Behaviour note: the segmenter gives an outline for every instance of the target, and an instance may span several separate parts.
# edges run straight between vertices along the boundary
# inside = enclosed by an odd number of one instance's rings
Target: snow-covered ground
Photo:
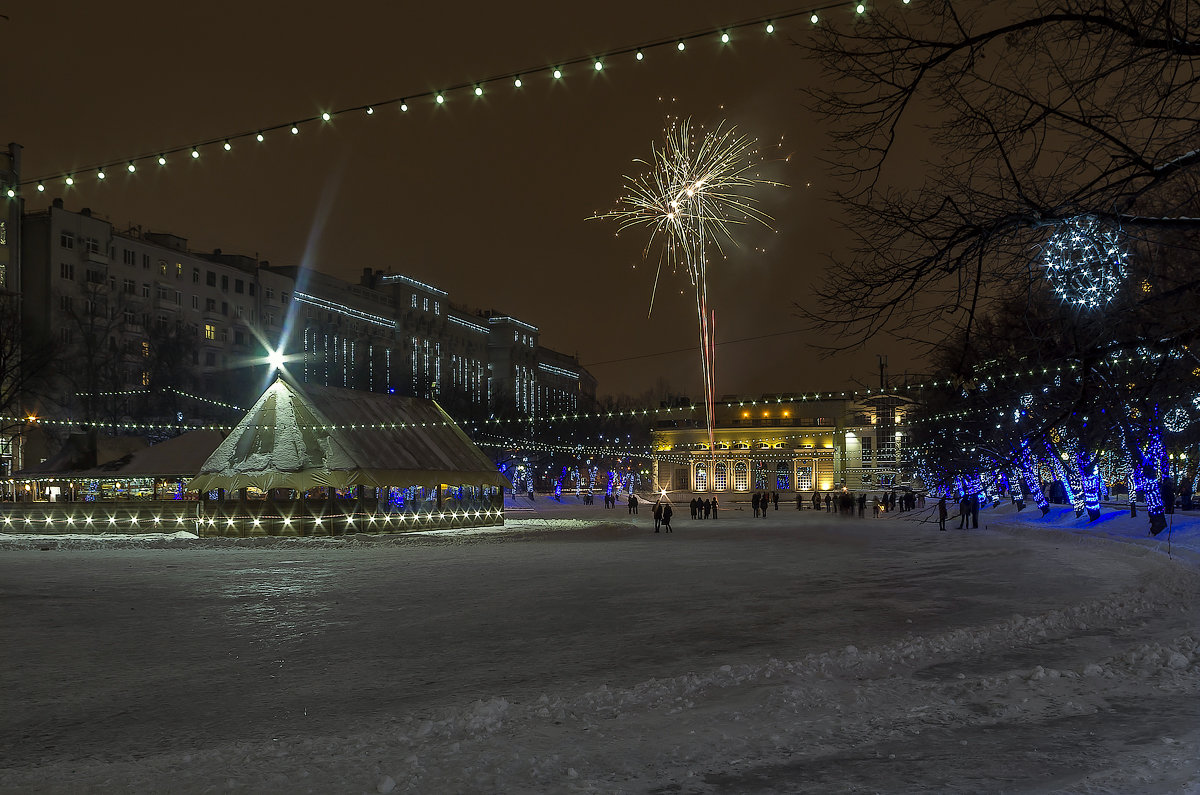
[[[783,792],[1200,792],[1200,518],[1176,514],[1170,537],[1147,538],[1145,519],[1113,511],[1091,526],[1060,509],[1043,521],[1005,507],[982,512],[979,530],[939,532],[925,514],[862,520],[785,507],[757,520],[742,506],[725,506],[718,521],[693,521],[677,509],[674,534],[653,534],[646,505],[639,516],[565,500],[517,501],[505,529],[329,539],[197,539],[186,536],[0,536],[0,792],[778,793]]]

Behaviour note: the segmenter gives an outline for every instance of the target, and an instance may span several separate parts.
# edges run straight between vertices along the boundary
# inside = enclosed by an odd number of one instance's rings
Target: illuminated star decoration
[[[1126,275],[1126,255],[1119,232],[1103,228],[1097,218],[1090,216],[1075,216],[1064,221],[1042,248],[1041,257],[1047,278],[1055,291],[1064,301],[1085,309],[1093,309],[1111,301]]]
[[[653,146],[650,161],[635,160],[648,168],[640,177],[625,176],[626,193],[618,202],[617,209],[600,217],[616,219],[620,231],[633,227],[646,227],[650,233],[644,256],[658,243],[660,257],[649,304],[652,309],[664,261],[674,270],[685,269],[694,287],[710,447],[713,441],[715,314],[709,309],[707,275],[710,245],[721,255],[723,243],[736,244],[731,227],[753,222],[769,227],[771,218],[756,208],[748,191],[759,186],[780,185],[751,173],[758,164],[755,139],[736,134],[736,128],[721,123],[711,132],[697,133],[688,119],[666,127],[663,146]]]

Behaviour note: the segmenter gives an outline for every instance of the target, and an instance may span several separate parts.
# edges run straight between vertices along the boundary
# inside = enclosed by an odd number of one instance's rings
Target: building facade
[[[495,312],[469,312],[450,303],[448,292],[402,275],[365,269],[357,284],[305,268],[276,266],[237,254],[192,252],[185,237],[133,228],[122,230],[88,210],[70,211],[56,198],[50,207],[21,217],[22,324],[29,356],[57,363],[44,399],[29,407],[30,413],[108,423],[124,419],[188,421],[227,418],[219,409],[250,405],[271,378],[267,354],[281,351],[294,378],[314,384],[436,399],[455,417],[486,417],[500,412],[533,417],[553,406],[590,404],[595,399],[595,382],[574,358],[538,346],[535,326]]]
[[[770,491],[798,493],[847,489],[856,492],[905,486],[919,489],[903,459],[907,440],[906,420],[910,400],[894,394],[876,391],[843,397],[774,395],[753,399],[723,398],[715,407],[711,445],[703,407],[690,407],[671,412],[672,418],[659,420],[652,432],[652,485],[657,490],[711,493]]]

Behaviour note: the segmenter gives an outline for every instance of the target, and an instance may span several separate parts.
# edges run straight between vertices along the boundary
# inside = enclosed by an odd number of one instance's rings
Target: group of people
[[[653,510],[653,515],[655,528],[653,532],[660,533],[660,527],[663,532],[669,533],[673,532],[671,526],[671,520],[673,513],[672,504],[659,501],[655,503]]]
[[[765,518],[769,506],[773,503],[775,510],[778,510],[778,505],[779,497],[777,492],[768,493],[764,492],[760,493],[757,492],[753,494],[751,501],[755,518],[761,516]]]
[[[691,519],[702,519],[717,518],[718,506],[718,501],[716,497],[709,499],[693,498],[690,502]]]

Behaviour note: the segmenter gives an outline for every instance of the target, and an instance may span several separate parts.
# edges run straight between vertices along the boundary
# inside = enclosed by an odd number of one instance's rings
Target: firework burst
[[[751,190],[758,187],[780,185],[753,173],[758,164],[757,141],[722,123],[712,132],[697,131],[687,120],[667,126],[662,146],[653,145],[650,160],[634,160],[647,168],[637,177],[624,176],[626,192],[613,211],[598,217],[616,220],[619,232],[636,227],[650,230],[644,255],[647,259],[657,245],[660,254],[650,301],[651,312],[664,264],[673,271],[684,270],[694,286],[709,437],[712,451],[713,433],[715,313],[709,307],[707,272],[711,254],[723,255],[725,244],[737,245],[733,228],[752,223],[770,227],[771,217],[756,208]]]

